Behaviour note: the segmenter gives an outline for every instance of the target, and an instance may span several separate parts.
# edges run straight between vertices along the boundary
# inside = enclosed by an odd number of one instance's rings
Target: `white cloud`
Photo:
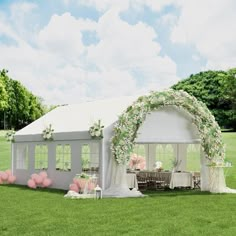
[[[104,69],[113,67],[117,67],[121,69],[128,69],[133,66],[141,66],[144,60],[149,60],[159,55],[160,49],[160,45],[154,41],[157,36],[154,30],[150,27],[142,23],[139,23],[133,26],[130,25],[124,21],[121,20],[117,11],[115,10],[110,10],[103,15],[99,20],[98,25],[97,31],[100,41],[97,45],[90,46],[88,51],[90,60],[94,61],[100,69]]]
[[[82,41],[82,30],[95,30],[96,24],[95,22],[89,20],[77,19],[70,15],[70,13],[65,13],[61,16],[57,15],[53,15],[50,20],[47,26],[39,32],[38,42],[41,48],[64,58],[67,62],[69,61],[73,62],[73,61],[78,59],[84,52],[85,48]]]
[[[96,79],[97,83],[97,91],[98,91],[96,95],[98,97],[118,97],[124,95],[130,95],[135,93],[137,89],[136,84],[135,78],[134,78],[130,75],[128,71],[123,71],[115,69],[109,69],[107,70],[99,73],[97,72],[92,75],[94,82]]]
[[[201,0],[197,1],[192,0],[188,1],[178,1],[181,6],[181,14],[177,23],[176,27],[174,27],[171,38],[174,43],[188,43],[194,45],[201,55],[207,59],[207,64],[204,69],[226,69],[235,66],[236,58],[236,43],[235,45],[236,37],[236,32],[234,24],[236,21],[236,13],[235,15],[236,3],[234,0],[217,1],[209,0]]]
[[[83,5],[95,7],[98,11],[105,11],[111,8],[115,8],[120,10],[124,10],[128,9],[129,5],[129,0],[96,0],[80,0],[79,3],[81,5]]]
[[[67,7],[69,5],[71,1],[69,0],[62,0],[62,1]]]
[[[198,55],[194,54],[193,53],[192,58],[194,61],[199,61],[200,59],[200,57]]]
[[[100,38],[100,42],[96,45],[89,47],[88,54],[89,60],[94,62],[98,68],[102,71],[113,68],[116,68],[122,71],[130,71],[133,69],[138,69],[142,74],[147,84],[153,81],[158,81],[159,89],[164,87],[169,86],[178,80],[176,76],[176,65],[168,56],[162,57],[160,55],[160,50],[161,48],[159,44],[156,40],[158,36],[151,27],[141,22],[134,25],[130,25],[126,22],[120,19],[119,15],[117,10],[110,9],[99,19],[97,32]]]
[[[175,25],[177,21],[177,16],[170,13],[168,13],[163,15],[159,18],[161,19],[157,19],[159,20],[156,22],[166,27],[168,27],[172,28],[174,25],[175,27]]]
[[[30,33],[31,30],[34,30],[35,26],[34,27],[31,23],[31,18],[33,17],[33,13],[35,9],[36,10],[38,6],[36,4],[28,2],[14,2],[16,3],[12,3],[10,7],[10,16],[8,16],[8,22],[10,19],[10,22],[14,28],[14,31],[17,32],[20,37],[29,40],[32,36],[32,32]]]
[[[120,11],[125,11],[131,8],[137,11],[142,11],[144,7],[148,7],[154,11],[159,12],[166,6],[173,4],[177,4],[177,2],[182,0],[111,0],[80,0],[78,5],[83,5],[96,8],[98,11],[103,12],[107,11],[110,9],[114,9],[114,8]]]
[[[99,11],[106,11],[112,8],[115,8],[120,10],[118,11],[123,11],[129,9],[127,8],[132,7],[133,9],[140,10],[145,6],[146,6],[153,10],[158,12],[162,10],[163,8],[164,7],[173,3],[175,3],[176,0],[129,0],[84,0],[80,0],[79,3],[80,5],[84,5],[92,7],[94,7]]]
[[[11,10],[11,13],[13,18],[21,16],[19,17],[21,17],[25,14],[29,13],[30,12],[34,9],[37,8],[37,5],[33,3],[27,2],[17,2],[19,3],[14,3],[10,6]]]
[[[8,45],[0,44],[0,51],[4,57],[0,57],[0,65],[10,71],[10,76],[15,79],[19,80],[35,94],[44,98],[47,103],[55,104],[64,103],[74,103],[83,100],[107,97],[135,94],[157,89],[159,90],[172,84],[178,80],[176,76],[176,65],[168,56],[160,56],[161,47],[157,40],[158,36],[152,27],[141,22],[134,25],[129,24],[120,18],[119,14],[120,8],[111,8],[102,15],[97,22],[88,19],[76,18],[69,13],[65,13],[61,15],[52,15],[48,23],[43,28],[38,31],[29,31],[26,33],[32,33],[31,39],[34,39],[34,43],[27,41],[28,38],[23,37],[20,32],[28,28],[24,28],[25,21],[18,26],[25,29],[15,31],[16,24],[6,24],[0,18],[0,26],[4,24],[5,28],[0,27],[0,31],[18,41],[17,45]],[[89,46],[85,45],[83,41],[83,31],[88,31],[95,32],[98,42]],[[25,7],[27,13],[36,8]],[[138,78],[134,75],[133,70],[139,71]],[[143,79],[142,87],[138,84],[138,80]],[[123,6],[125,9],[125,0]]]
[[[134,0],[136,1],[140,4],[143,4],[145,7],[145,5],[149,7],[154,11],[158,11],[157,12],[162,10],[165,6],[169,5],[175,2],[177,0],[160,0],[156,1],[150,0]]]

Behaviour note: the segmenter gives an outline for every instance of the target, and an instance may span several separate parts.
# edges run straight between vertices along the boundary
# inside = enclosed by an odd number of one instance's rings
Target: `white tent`
[[[17,177],[17,184],[26,185],[28,180],[33,173],[37,173],[42,169],[46,170],[49,176],[53,181],[52,188],[67,189],[74,176],[82,172],[82,162],[81,158],[83,146],[89,147],[90,155],[90,162],[95,159],[94,167],[99,167],[99,184],[104,188],[106,184],[107,175],[106,173],[108,160],[111,152],[109,146],[110,141],[114,124],[117,120],[118,116],[135,100],[135,97],[125,97],[114,99],[95,101],[78,104],[60,106],[56,108],[16,133],[14,139],[12,157],[12,167],[14,175]],[[104,139],[93,139],[87,130],[99,119],[104,127],[103,131],[104,135]],[[68,153],[61,153],[67,156],[68,168],[55,168],[58,166],[56,162],[60,151]],[[43,139],[43,130],[50,125],[54,128],[52,141],[47,141]],[[43,164],[40,166],[39,160]],[[60,150],[57,152],[57,147]]]
[[[98,170],[99,176],[99,183],[103,190],[106,196],[124,197],[131,196],[141,196],[140,191],[130,191],[127,184],[126,177],[126,162],[118,158],[118,154],[124,152],[121,156],[125,156],[130,145],[130,139],[133,143],[160,144],[170,143],[179,145],[176,154],[176,159],[181,158],[182,162],[179,170],[185,170],[185,162],[186,154],[185,145],[191,143],[200,144],[204,147],[203,138],[198,126],[196,124],[198,116],[194,117],[191,112],[181,105],[183,101],[180,99],[186,95],[172,91],[167,93],[168,96],[179,95],[179,104],[173,102],[165,103],[162,100],[166,94],[163,92],[156,97],[152,95],[144,97],[148,102],[151,108],[146,109],[146,106],[142,99],[137,101],[135,97],[127,97],[83,103],[75,105],[69,105],[58,107],[26,127],[16,133],[13,145],[12,164],[12,169],[14,174],[17,178],[17,183],[26,185],[29,178],[32,173],[38,172],[42,169],[46,169],[49,176],[53,181],[52,188],[68,189],[69,185],[72,181],[73,177],[83,171],[83,156],[89,156],[89,167]],[[221,170],[214,179],[219,178],[217,181],[212,181],[209,169],[207,165],[209,158],[202,147],[201,158],[201,189],[217,192],[225,192],[226,190],[223,172]],[[90,127],[99,120],[104,125],[103,134],[103,139],[92,138],[89,132]],[[53,132],[53,140],[44,140],[42,134],[44,129],[52,124]],[[148,159],[148,165],[151,169],[154,160],[151,156],[156,155],[150,152]],[[127,137],[122,138],[118,137],[119,132],[117,130],[125,131]],[[129,119],[135,120],[142,119],[136,126]],[[115,145],[114,141],[117,136],[119,142]],[[131,130],[136,127],[138,129],[134,132]],[[123,126],[122,121],[128,122]],[[131,113],[134,117],[128,117]],[[161,106],[157,106],[160,102]]]

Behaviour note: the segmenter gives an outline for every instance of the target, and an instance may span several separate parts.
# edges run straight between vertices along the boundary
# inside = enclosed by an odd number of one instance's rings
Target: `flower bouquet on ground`
[[[92,176],[85,173],[81,173],[81,174],[76,176],[73,180],[73,182],[74,183],[70,184],[69,189],[75,192],[82,194],[93,194],[94,192],[94,190],[97,184],[97,180],[96,176]]]

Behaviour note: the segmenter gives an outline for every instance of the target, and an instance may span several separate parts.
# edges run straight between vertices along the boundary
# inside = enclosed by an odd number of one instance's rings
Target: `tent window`
[[[89,169],[90,155],[90,148],[88,144],[83,144],[82,147],[81,159],[82,161],[82,170],[86,170]]]
[[[163,169],[168,170],[172,170],[173,166],[173,163],[175,159],[174,150],[174,148],[172,144],[157,144],[156,149],[156,161],[158,161],[162,162],[162,165]]]
[[[187,170],[190,171],[199,171],[200,169],[200,145],[198,144],[189,144],[187,148]]]
[[[133,169],[139,169],[141,170],[146,169],[146,156],[145,145],[141,144],[138,144],[134,145],[134,146],[132,154],[131,152],[130,160],[128,164],[128,168]]]
[[[56,148],[56,170],[63,171],[71,171],[71,146],[68,144],[62,145],[64,144],[58,144]]]
[[[23,144],[19,144],[17,145],[16,154],[16,169],[22,169],[27,170],[28,168],[28,145]]]
[[[98,171],[99,167],[99,143],[93,142],[94,143],[84,144],[82,145],[81,152],[82,169],[83,171],[87,171],[91,170],[94,171]]]
[[[46,145],[36,145],[35,148],[35,169],[44,169],[44,170],[48,169],[48,146]]]

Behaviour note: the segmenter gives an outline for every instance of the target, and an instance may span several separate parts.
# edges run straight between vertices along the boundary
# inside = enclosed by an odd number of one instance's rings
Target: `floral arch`
[[[196,126],[199,132],[201,141],[201,145],[206,157],[212,162],[224,162],[225,155],[225,151],[221,136],[221,130],[214,117],[208,109],[206,105],[184,91],[167,90],[162,92],[151,92],[150,95],[140,97],[130,106],[126,110],[119,118],[114,128],[114,135],[112,138],[112,143],[111,147],[114,157],[118,164],[126,164],[130,158],[130,154],[132,151],[137,132],[139,128],[145,120],[147,114],[164,106],[175,106],[183,109],[191,115],[192,121]]]

